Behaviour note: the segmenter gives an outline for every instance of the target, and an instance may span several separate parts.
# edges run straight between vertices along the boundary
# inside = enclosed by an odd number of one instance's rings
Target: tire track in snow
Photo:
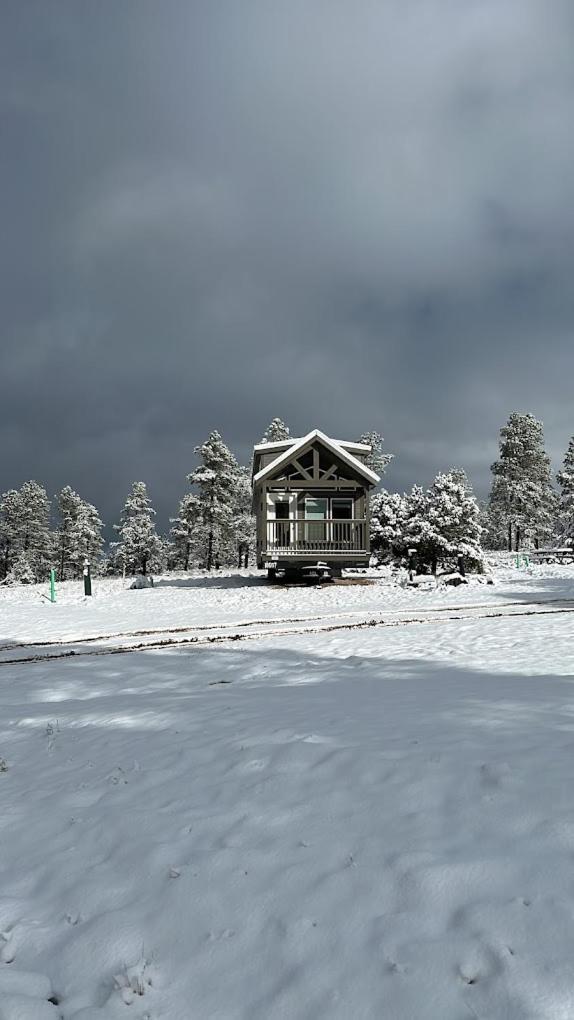
[[[331,623],[323,626],[283,629],[268,629],[253,633],[224,633],[199,637],[193,636],[186,638],[167,638],[155,641],[128,645],[122,645],[76,651],[72,648],[56,652],[0,660],[0,666],[7,665],[30,664],[70,658],[122,654],[151,649],[198,647],[242,641],[250,641],[279,636],[291,636],[380,627],[387,628],[406,626],[414,624],[445,623],[464,620],[473,620],[565,614],[574,613],[574,607],[540,608],[505,612],[493,611],[495,607],[490,607],[490,611],[465,615],[465,611],[450,608],[451,615],[436,619],[420,616],[392,620],[372,618],[351,623]],[[440,607],[440,611],[448,611],[446,607]],[[194,629],[201,628],[187,628],[188,632]],[[570,602],[572,600],[552,600]],[[166,630],[160,633],[170,633]],[[63,642],[68,645],[73,642]]]
[[[192,633],[235,628],[247,628],[255,626],[269,626],[299,623],[311,623],[324,620],[347,619],[358,616],[364,616],[364,610],[353,610],[342,612],[324,613],[312,616],[271,618],[236,621],[228,623],[196,624],[184,626],[122,631],[103,634],[38,641],[17,641],[0,645],[0,653],[30,648],[44,648],[80,645],[123,638]],[[457,606],[432,606],[424,607],[423,613],[449,613],[486,609],[490,610],[503,609],[528,605],[523,599],[490,604],[482,603],[468,604]],[[569,598],[542,599],[541,601],[529,604],[541,606],[555,604],[574,605],[574,600]],[[408,608],[403,609],[373,610],[373,612],[385,613],[385,617],[393,617],[412,612]],[[22,660],[3,660],[12,662]],[[386,621],[383,617],[381,624]]]

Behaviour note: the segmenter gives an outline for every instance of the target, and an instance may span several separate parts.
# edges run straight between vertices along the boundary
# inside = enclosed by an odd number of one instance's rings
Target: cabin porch
[[[368,554],[368,524],[365,514],[364,492],[351,492],[342,495],[340,491],[329,493],[290,493],[282,492],[267,492],[267,513],[264,530],[263,552],[272,556],[323,555]]]

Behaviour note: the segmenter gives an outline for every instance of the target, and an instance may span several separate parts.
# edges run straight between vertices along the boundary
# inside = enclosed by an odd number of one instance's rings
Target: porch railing
[[[267,550],[280,551],[284,553],[307,552],[360,552],[367,551],[367,525],[364,519],[351,519],[343,520],[325,519],[323,520],[279,520],[267,521]]]

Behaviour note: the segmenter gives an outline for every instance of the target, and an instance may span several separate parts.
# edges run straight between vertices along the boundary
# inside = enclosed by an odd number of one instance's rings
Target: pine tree
[[[22,551],[28,554],[32,566],[39,580],[46,576],[51,558],[52,538],[50,531],[50,503],[45,489],[33,479],[22,485],[20,491],[22,502],[23,517],[22,522]]]
[[[556,514],[556,495],[551,484],[550,461],[543,447],[543,425],[532,415],[513,412],[500,433],[500,459],[492,465],[493,479],[489,503],[491,519],[491,532],[506,530],[508,551],[512,551],[513,546],[518,551],[523,540],[532,540],[535,544],[552,533]]]
[[[371,451],[365,460],[366,466],[379,475],[383,475],[388,465],[395,455],[391,454],[386,454],[382,452],[382,448],[384,440],[382,435],[375,431],[370,431],[362,434],[357,442],[371,446]]]
[[[264,435],[262,438],[261,442],[275,442],[290,439],[290,432],[289,428],[280,418],[275,417],[265,431]]]
[[[145,575],[150,564],[160,553],[161,542],[156,532],[154,518],[156,513],[147,494],[147,488],[145,482],[134,482],[121,514],[121,524],[113,526],[121,538],[114,551],[115,560],[127,571],[133,573],[140,572]]]
[[[79,512],[80,497],[74,492],[70,486],[65,486],[58,495],[57,502],[59,519],[56,534],[56,546],[59,566],[58,571],[60,581],[64,580],[67,572],[71,565],[76,560],[75,549],[75,538],[74,533],[76,520]]]
[[[101,555],[103,543],[102,531],[103,523],[95,506],[81,499],[80,512],[76,524],[76,537],[79,566],[86,557],[92,564],[96,564]]]
[[[12,489],[2,495],[0,505],[0,568],[2,572],[1,577],[5,578],[10,572],[21,551],[21,539],[23,524],[23,512],[22,499],[20,491]]]
[[[7,583],[14,584],[33,584],[38,580],[37,575],[30,557],[30,554],[26,552],[21,552],[14,561],[7,576]]]
[[[56,545],[59,567],[59,576],[61,581],[69,574],[76,578],[80,575],[83,563],[86,558],[92,563],[96,561],[100,553],[102,545],[102,533],[103,524],[95,507],[85,501],[69,486],[65,486],[57,497],[59,519],[56,534]]]
[[[406,553],[415,548],[420,565],[426,565],[433,560],[435,546],[435,537],[429,522],[429,494],[419,485],[414,485],[405,498],[405,516],[403,532],[405,549]]]
[[[252,504],[253,500],[253,494],[250,470],[246,467],[239,467],[236,476],[231,525],[238,563],[239,567],[247,567],[249,562],[249,553],[254,548],[256,536],[256,527]]]
[[[557,480],[560,488],[559,518],[561,537],[569,546],[574,546],[574,435],[570,440],[569,445],[564,458],[563,465],[557,476]]]
[[[398,493],[391,493],[384,489],[372,496],[370,507],[370,526],[371,550],[380,557],[401,555],[404,548],[404,531],[407,512],[406,498]]]
[[[49,525],[50,505],[45,489],[36,482],[31,480],[23,484],[20,490],[11,490],[3,495],[1,503],[0,540],[2,571],[4,576],[10,575],[13,565],[25,555],[25,563],[21,570],[27,577],[32,573],[36,581],[43,580],[49,573],[52,550],[52,538]]]
[[[473,494],[465,473],[458,469],[453,472],[437,475],[429,492],[429,520],[437,538],[436,547],[437,559],[442,560],[454,558],[471,567],[481,562],[482,554],[480,542],[482,529],[480,523],[480,507]]]
[[[235,458],[224,442],[219,432],[213,431],[204,444],[195,448],[203,463],[187,476],[189,483],[197,488],[200,502],[200,518],[205,537],[204,554],[206,568],[210,570],[215,562],[219,561],[220,554],[230,537],[238,467]]]
[[[407,500],[407,518],[405,528],[405,545],[417,549],[417,558],[422,565],[427,566],[435,573],[440,562],[457,562],[462,569],[477,567],[482,562],[480,508],[473,494],[465,474],[458,469],[451,473],[439,473],[430,488],[425,493],[420,486],[415,486]]]
[[[200,547],[202,527],[201,512],[201,500],[197,495],[190,493],[184,496],[179,503],[178,517],[170,519],[172,526],[170,533],[172,543],[175,563],[182,569],[187,572],[189,568],[190,559],[194,548]]]

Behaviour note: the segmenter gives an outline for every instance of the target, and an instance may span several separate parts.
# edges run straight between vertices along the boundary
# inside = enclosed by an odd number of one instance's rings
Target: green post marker
[[[54,604],[56,600],[55,581],[55,569],[50,569],[50,601]]]

